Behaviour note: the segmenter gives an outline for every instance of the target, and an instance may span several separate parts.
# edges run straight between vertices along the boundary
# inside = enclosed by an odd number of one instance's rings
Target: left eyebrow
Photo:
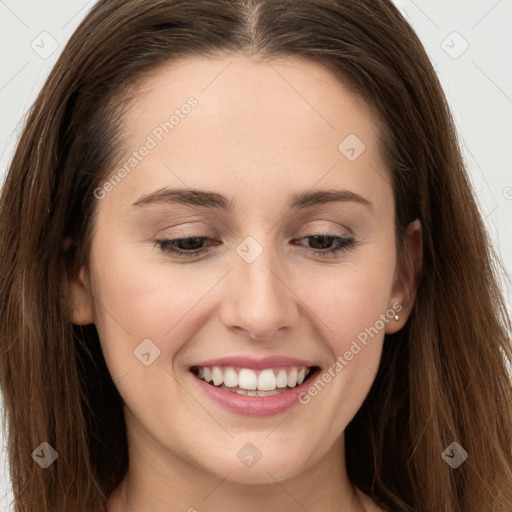
[[[366,198],[352,191],[341,189],[331,189],[329,190],[318,190],[308,191],[293,195],[290,199],[288,205],[290,209],[303,209],[333,202],[354,202],[365,206],[374,212],[373,204]]]
[[[152,204],[180,204],[219,209],[224,211],[231,212],[235,209],[235,202],[223,195],[214,192],[195,189],[175,189],[163,188],[140,197],[132,204],[131,208],[144,206]],[[305,209],[311,207],[334,202],[354,202],[362,205],[374,211],[373,204],[366,198],[352,191],[341,189],[330,189],[328,190],[319,190],[307,191],[293,195],[289,198],[288,207],[291,210]]]

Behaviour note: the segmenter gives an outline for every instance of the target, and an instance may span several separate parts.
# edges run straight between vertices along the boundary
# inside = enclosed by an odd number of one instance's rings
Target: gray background
[[[512,141],[512,74],[510,60],[512,45],[512,0],[395,0],[421,38],[439,75],[455,118],[465,159],[487,227],[508,271],[512,268],[512,238],[510,234],[510,223],[512,219],[512,175],[510,161],[510,149]],[[27,111],[66,42],[95,1],[71,0],[0,0],[0,181],[3,180]],[[3,438],[0,434],[0,511],[7,511],[9,492],[5,463]],[[510,283],[504,280],[503,284],[510,309],[512,290]]]

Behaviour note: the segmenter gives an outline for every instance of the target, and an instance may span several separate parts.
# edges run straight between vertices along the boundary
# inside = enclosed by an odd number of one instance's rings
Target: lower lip
[[[318,368],[304,383],[292,389],[280,393],[276,395],[260,397],[248,396],[242,395],[216,387],[203,381],[193,374],[191,375],[200,389],[210,398],[226,409],[239,415],[262,417],[277,415],[286,411],[299,403],[299,395],[307,390],[310,386],[310,381],[314,380],[314,376],[318,372]]]

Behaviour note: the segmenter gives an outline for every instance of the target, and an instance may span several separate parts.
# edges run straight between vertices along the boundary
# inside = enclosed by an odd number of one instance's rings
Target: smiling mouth
[[[310,378],[319,368],[315,366],[310,367],[300,366],[291,366],[256,370],[248,368],[229,366],[219,366],[205,367],[193,366],[190,370],[196,377],[214,387],[242,395],[249,396],[274,396],[298,387]]]

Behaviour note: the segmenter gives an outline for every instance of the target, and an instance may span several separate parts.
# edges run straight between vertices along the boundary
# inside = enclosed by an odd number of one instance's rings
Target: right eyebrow
[[[154,204],[181,204],[220,209],[232,212],[235,206],[234,202],[230,200],[225,196],[214,192],[190,189],[175,189],[163,188],[142,196],[132,204],[132,208]]]

